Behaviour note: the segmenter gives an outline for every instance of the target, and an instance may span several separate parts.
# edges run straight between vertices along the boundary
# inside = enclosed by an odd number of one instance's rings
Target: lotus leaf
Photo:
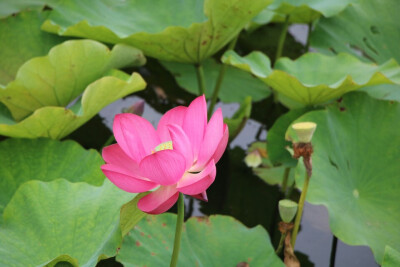
[[[22,185],[17,191],[5,209],[3,214],[4,222],[0,228],[0,265],[11,266],[42,266],[46,265],[53,266],[58,262],[68,262],[75,266],[95,266],[98,260],[114,256],[122,240],[121,230],[119,225],[120,209],[123,204],[131,199],[133,194],[125,193],[106,180],[103,186],[98,187],[83,183],[70,183],[62,178],[51,182],[30,181]]]
[[[0,4],[0,18],[6,17],[20,12],[28,9],[30,10],[39,11],[43,9],[46,4],[54,3],[60,0],[14,0],[12,1],[1,1]]]
[[[396,250],[389,246],[386,246],[385,251],[382,267],[395,267],[400,265],[400,252]]]
[[[60,43],[66,39],[40,30],[40,27],[48,16],[49,12],[25,12],[0,20],[0,37],[1,41],[0,46],[0,56],[3,60],[0,61],[0,84],[4,85],[15,79],[15,76],[20,66],[28,60],[34,57],[46,55],[51,47]]]
[[[399,163],[400,153],[400,137],[399,133],[400,125],[400,103],[373,99],[363,92],[354,92],[343,97],[343,101],[328,106],[326,110],[313,111],[305,114],[294,122],[309,121],[317,123],[317,128],[312,140],[314,151],[312,158],[313,172],[308,189],[307,200],[313,204],[322,204],[326,206],[329,212],[331,229],[334,235],[343,241],[351,245],[366,245],[371,248],[378,263],[382,263],[385,248],[386,244],[397,250],[400,250],[400,231],[398,224],[400,217],[400,195],[397,190],[400,186],[400,167]],[[296,184],[302,184],[301,180],[296,175]],[[290,135],[291,126],[288,131]]]
[[[383,84],[381,85],[370,86],[364,87],[360,90],[366,92],[370,95],[370,96],[378,99],[385,100],[390,100],[400,102],[400,85],[394,84]]]
[[[199,217],[193,217],[188,220],[183,228],[180,254],[178,262],[178,266],[236,266],[242,262],[246,262],[252,266],[284,266],[281,260],[276,255],[272,246],[267,232],[260,226],[250,229],[246,227],[231,217],[218,215],[203,218]],[[156,216],[148,216],[137,225],[124,240],[120,251],[117,256],[117,261],[121,262],[124,266],[165,266],[170,260],[172,252],[175,226],[176,222],[176,215],[166,213]]]
[[[362,1],[349,7],[337,16],[330,18],[320,20],[316,25],[315,29],[312,33],[310,41],[312,46],[318,50],[325,53],[340,52],[346,52],[351,53],[356,56],[365,61],[373,61],[379,63],[383,63],[392,58],[400,63],[400,53],[398,48],[398,44],[400,39],[400,28],[397,17],[399,6],[398,0],[387,0],[383,4],[372,1]],[[365,90],[372,96],[379,99],[393,100],[399,101],[400,86],[396,85],[382,85],[380,86],[370,86]]]
[[[325,52],[333,51],[338,52],[348,52],[364,60],[371,60],[381,64],[392,58],[400,63],[400,50],[397,48],[400,41],[400,25],[398,21],[399,2],[396,0],[387,0],[383,3],[378,1],[360,1],[359,3],[351,5],[340,14],[331,18],[322,18],[317,24],[311,36],[311,46]]]
[[[270,13],[264,12],[264,23],[269,22],[281,22],[285,21],[285,17],[289,15],[289,22],[294,23],[308,23],[318,19],[321,15],[327,17],[331,17],[336,15],[346,8],[349,4],[354,3],[360,0],[338,0],[340,1],[322,0],[275,0],[271,5],[266,8]],[[270,19],[266,21],[267,17]],[[262,18],[258,18],[259,21]]]
[[[67,41],[51,49],[48,56],[30,59],[19,70],[14,81],[10,82],[4,89],[0,89],[0,134],[9,136],[30,138],[47,137],[54,139],[59,139],[67,135],[87,121],[105,106],[118,99],[145,87],[145,82],[136,72],[130,76],[112,69],[136,64],[144,61],[141,52],[134,48],[123,45],[116,45],[111,52],[106,46],[95,41],[84,40],[78,41]]]
[[[74,36],[88,38],[110,43],[125,43],[143,50],[146,55],[163,60],[190,63],[198,63],[216,53],[236,36],[249,20],[269,4],[271,0],[236,1],[214,0],[167,1],[163,0],[152,1],[142,0],[132,0],[120,2],[105,0],[90,0],[86,1],[75,0],[71,1],[62,1],[52,5],[53,11],[48,21],[43,25],[43,29],[52,32],[67,36]]]
[[[364,86],[383,84],[400,84],[400,67],[393,59],[379,66],[372,64],[363,63],[356,58],[347,54],[340,54],[336,56],[328,56],[317,53],[308,53],[293,61],[287,58],[280,58],[276,63],[273,70],[271,68],[269,58],[260,52],[253,52],[242,58],[233,51],[227,51],[222,58],[223,63],[229,64],[250,72],[259,78],[278,92],[297,102],[307,105],[321,104],[328,101],[339,97],[348,92],[356,90]]]
[[[0,214],[2,214],[3,210],[12,197],[19,186],[28,181],[34,179],[44,181],[50,181],[62,177],[72,182],[85,182],[99,186],[104,182],[104,176],[99,167],[104,163],[98,152],[94,150],[86,150],[77,143],[73,141],[59,141],[47,139],[38,139],[34,140],[26,139],[9,139],[4,141],[0,142],[0,158],[2,159],[0,163]]]

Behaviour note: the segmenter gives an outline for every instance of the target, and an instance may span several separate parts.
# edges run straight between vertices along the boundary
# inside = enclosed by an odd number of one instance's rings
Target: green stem
[[[213,111],[218,98],[219,93],[226,70],[227,66],[226,64],[222,64],[220,68],[220,70],[213,92],[211,99],[211,102],[208,111],[208,116],[210,117]],[[239,36],[239,33],[230,43],[226,51],[233,50],[235,46]]]
[[[204,73],[203,69],[202,64],[198,63],[200,64],[195,64],[196,71],[198,83],[199,93],[199,95],[205,95],[205,86]]]
[[[280,239],[279,244],[275,252],[276,252],[277,255],[279,255],[283,247],[283,244],[286,237],[286,233],[282,233]]]
[[[293,249],[294,249],[297,236],[302,216],[303,210],[304,205],[308,187],[309,182],[310,178],[308,175],[308,173],[306,171],[304,183],[299,202],[298,211],[295,220],[295,222],[292,236],[291,241]]]
[[[282,184],[282,192],[285,193],[287,189],[287,184],[290,172],[290,168],[288,167],[286,167],[284,173]]]
[[[275,63],[282,55],[282,53],[286,37],[288,29],[289,23],[289,15],[286,15],[286,16],[283,28],[280,36],[279,39],[276,55],[275,59]]]
[[[295,185],[295,183],[293,183],[288,189],[286,193],[285,194],[285,199],[290,199],[294,189]]]
[[[174,243],[174,247],[172,256],[170,264],[170,267],[173,267],[177,266],[179,253],[180,247],[181,236],[182,232],[182,228],[184,220],[184,201],[183,194],[179,192],[178,205],[178,209],[176,226]]]

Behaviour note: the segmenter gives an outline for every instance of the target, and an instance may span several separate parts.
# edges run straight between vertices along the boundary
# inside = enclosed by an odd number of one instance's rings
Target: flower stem
[[[299,202],[298,211],[296,216],[295,221],[291,242],[293,249],[294,249],[297,236],[302,216],[303,210],[304,205],[308,187],[310,177],[306,171],[305,178],[305,179]]]
[[[196,71],[198,83],[199,93],[199,95],[205,95],[205,85],[204,74],[203,67],[201,63],[197,63],[199,64],[195,64]]]
[[[181,236],[182,232],[182,228],[184,220],[184,201],[183,194],[179,192],[178,205],[178,209],[176,226],[174,243],[174,247],[172,256],[170,264],[170,267],[173,267],[177,266],[179,253],[180,247]]]
[[[286,235],[286,233],[282,233],[280,239],[279,244],[275,252],[276,252],[277,255],[279,255],[283,247],[284,242]]]
[[[211,99],[211,102],[208,111],[209,116],[211,116],[212,113],[218,98],[219,93],[226,70],[227,66],[227,64],[222,64],[220,68],[220,70],[213,92]],[[235,46],[238,39],[240,32],[229,44],[227,51],[232,50],[233,50]]]
[[[331,252],[330,257],[330,265],[328,266],[333,267],[335,266],[335,262],[337,247],[338,240],[336,236],[333,236]]]
[[[284,193],[285,195],[287,188],[287,184],[290,172],[290,168],[288,167],[286,167],[284,173],[282,184],[282,193]]]
[[[282,55],[282,53],[286,37],[288,29],[289,23],[289,15],[286,15],[286,16],[283,28],[280,36],[279,39],[276,55],[275,59],[275,63]]]

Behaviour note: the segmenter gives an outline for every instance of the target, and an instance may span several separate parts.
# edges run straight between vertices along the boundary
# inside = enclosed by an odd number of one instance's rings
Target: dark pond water
[[[281,113],[285,111],[284,107],[271,104],[271,99],[267,99],[253,106],[252,118],[248,121],[244,129],[230,145],[230,149],[226,152],[218,164],[217,177],[213,185],[208,189],[209,203],[191,199],[186,199],[187,210],[193,208],[188,215],[197,216],[215,214],[225,214],[233,216],[249,227],[261,224],[269,232],[272,242],[276,246],[280,237],[277,227],[279,216],[276,209],[278,201],[283,197],[278,187],[265,184],[262,180],[252,174],[251,170],[244,164],[243,159],[248,145],[257,140],[266,140],[267,130]],[[148,83],[148,88],[142,92],[118,101],[103,109],[99,115],[70,136],[85,146],[100,149],[111,133],[113,117],[124,108],[128,107],[142,99],[146,101],[145,110],[143,116],[155,126],[164,112],[177,105],[182,104],[186,105],[195,97],[179,88],[172,76],[167,72],[154,60],[150,59],[146,67],[134,71],[139,71]],[[330,230],[328,212],[324,206],[317,206],[306,203],[302,222],[296,245],[296,252],[303,266],[370,267],[378,266],[375,262],[370,248],[358,246],[349,246],[337,240],[337,245]],[[238,46],[243,51],[256,49],[271,53],[275,48],[279,26],[266,29],[260,29],[261,35],[256,42],[251,38],[240,40]],[[290,57],[297,57],[306,41],[308,27],[301,25],[293,25],[289,31],[294,37],[288,36],[284,54]],[[231,104],[219,104],[223,111],[225,117],[230,117],[240,105],[233,103]],[[98,265],[107,266],[116,266],[115,262],[109,260]],[[259,43],[264,40],[265,46],[259,48]]]

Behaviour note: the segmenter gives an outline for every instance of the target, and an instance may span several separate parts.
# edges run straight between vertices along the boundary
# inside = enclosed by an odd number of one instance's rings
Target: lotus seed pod
[[[301,123],[296,123],[292,125],[292,127],[296,133],[298,138],[298,141],[301,143],[307,143],[311,142],[313,135],[317,126],[315,123],[311,122],[299,122]]]
[[[286,223],[290,223],[293,219],[295,216],[297,212],[298,204],[291,200],[285,199],[279,201],[279,211],[281,219]]]
[[[262,163],[262,159],[260,154],[258,150],[257,149],[251,152],[246,156],[244,160],[247,166],[253,168],[257,167]]]

